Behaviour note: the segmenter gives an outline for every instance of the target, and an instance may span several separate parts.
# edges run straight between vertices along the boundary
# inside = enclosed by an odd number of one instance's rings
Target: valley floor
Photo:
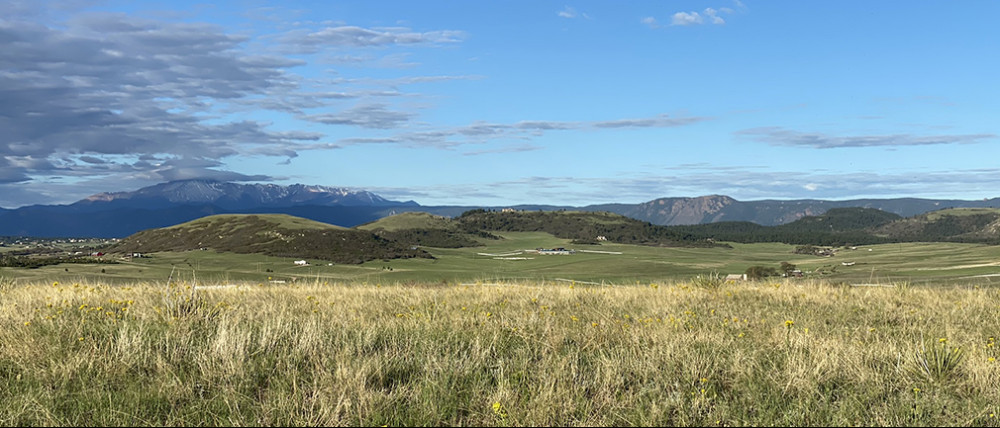
[[[319,259],[306,260],[309,266],[295,265],[296,259],[253,254],[239,254],[197,251],[144,254],[143,258],[120,259],[120,264],[63,264],[34,269],[0,269],[0,275],[22,282],[80,281],[110,284],[126,284],[138,282],[164,282],[169,279],[216,285],[233,282],[288,283],[299,281],[328,283],[345,282],[388,284],[413,282],[444,283],[487,281],[554,281],[558,279],[611,284],[690,279],[698,276],[740,274],[752,266],[779,267],[780,262],[790,262],[806,273],[806,278],[851,284],[906,283],[913,285],[967,284],[988,286],[1000,280],[1000,246],[950,243],[907,243],[838,248],[833,257],[795,254],[795,246],[783,244],[731,244],[732,248],[671,248],[616,244],[578,245],[545,233],[506,232],[502,241],[484,240],[484,246],[452,249],[424,247],[435,259],[411,259],[377,260],[361,264],[335,264]],[[563,248],[577,250],[571,254],[538,254],[537,248]]]

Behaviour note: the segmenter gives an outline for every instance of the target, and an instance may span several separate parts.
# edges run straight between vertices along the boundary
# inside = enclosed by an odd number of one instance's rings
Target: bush
[[[748,279],[753,280],[765,278],[779,275],[778,271],[772,267],[758,266],[752,266],[746,270],[745,273]]]

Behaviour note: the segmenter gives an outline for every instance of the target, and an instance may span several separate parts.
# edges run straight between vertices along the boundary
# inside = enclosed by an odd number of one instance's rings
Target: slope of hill
[[[709,223],[717,221],[721,217],[720,212],[739,202],[727,196],[714,195],[691,198],[663,198],[635,205],[621,204],[598,205],[586,207],[586,211],[595,210],[614,212],[629,217],[662,225],[679,225]]]
[[[768,226],[786,224],[805,217],[821,215],[831,209],[856,207],[863,208],[872,208],[906,217],[950,207],[1000,207],[1000,198],[980,201],[946,200],[934,200],[910,198],[886,199],[863,199],[839,201],[809,200],[776,200],[738,201],[729,197],[716,195],[693,198],[663,198],[635,205],[622,204],[596,205],[583,208],[583,210],[609,211],[656,224],[665,225],[688,225],[730,221],[746,221]]]
[[[423,212],[407,212],[387,217],[356,227],[360,230],[367,230],[385,238],[414,245],[426,246],[442,248],[455,248],[481,246],[479,242],[473,239],[471,235],[476,235],[487,238],[492,237],[479,233],[467,233],[459,230],[457,222],[448,218]]]
[[[906,218],[894,214],[867,208],[838,208],[829,210],[823,215],[806,217],[791,223],[775,226],[763,226],[748,222],[724,222],[686,226],[670,226],[677,233],[686,233],[695,237],[745,243],[768,242],[779,242],[791,244],[830,245],[857,244],[872,244],[896,242],[959,242],[1000,244],[1000,208],[962,208],[941,210]]]
[[[455,229],[455,225],[449,218],[424,212],[407,212],[382,218],[378,220],[355,227],[361,230],[376,230],[380,229],[388,231],[396,231],[404,229],[440,229],[451,230]]]
[[[898,215],[868,208],[834,208],[821,215],[809,216],[787,224],[775,226],[764,226],[749,222],[722,222],[698,225],[668,227],[679,233],[683,232],[696,237],[744,243],[769,242],[779,242],[791,244],[827,245],[858,244],[871,244],[887,242],[888,238],[872,234],[873,229],[901,219]]]
[[[479,209],[468,211],[456,219],[461,229],[471,233],[486,231],[535,232],[545,232],[564,239],[573,239],[582,243],[597,243],[602,240],[623,244],[652,245],[686,247],[702,247],[716,245],[705,240],[683,233],[678,233],[666,227],[644,222],[613,213],[570,211],[518,211],[498,212]]]
[[[990,208],[957,208],[932,212],[893,222],[873,230],[874,234],[896,241],[937,241],[960,242],[976,242],[996,244],[1000,244],[1000,209]]]
[[[821,215],[815,216],[808,216],[793,222],[777,227],[792,232],[828,232],[833,233],[859,231],[881,226],[903,218],[899,215],[871,208],[833,208]]]
[[[204,250],[240,253],[257,253],[275,256],[316,259],[342,263],[358,263],[378,259],[411,258],[415,257],[432,258],[426,252],[367,231],[353,230],[284,215],[216,215],[166,228],[142,231],[127,238],[107,250],[111,252],[150,252]]]

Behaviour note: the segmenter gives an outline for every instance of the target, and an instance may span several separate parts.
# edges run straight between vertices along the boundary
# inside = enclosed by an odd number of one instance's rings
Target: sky
[[[166,181],[201,178],[253,183],[306,184],[353,188],[426,205],[472,205],[638,203],[660,198],[721,194],[740,199],[836,199],[909,197],[971,199],[1000,197],[1000,32],[1000,1],[846,1],[832,2],[729,0],[685,1],[275,1],[162,2],[6,0],[0,3],[0,207],[70,203],[99,192],[128,191]]]

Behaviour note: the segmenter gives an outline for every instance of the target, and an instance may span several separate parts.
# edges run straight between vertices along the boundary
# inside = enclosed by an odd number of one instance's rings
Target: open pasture
[[[437,425],[530,426],[565,425],[726,426],[765,425],[996,426],[1000,407],[1000,370],[996,338],[1000,333],[1000,289],[967,287],[860,288],[813,281],[772,281],[743,284],[711,284],[681,281],[612,286],[527,282],[396,285],[314,282],[274,286],[242,283],[226,288],[191,288],[190,284],[109,286],[96,283],[7,284],[0,292],[0,425],[302,425],[325,426]]]
[[[383,284],[414,282],[443,283],[486,281],[551,281],[557,279],[616,284],[633,284],[637,281],[683,280],[701,275],[743,273],[748,267],[756,265],[776,267],[782,262],[791,262],[807,273],[807,278],[852,284],[905,283],[912,285],[960,284],[989,285],[1000,279],[1000,247],[975,244],[939,243],[888,244],[839,249],[834,258],[794,254],[795,246],[782,244],[732,244],[732,248],[668,248],[605,243],[601,245],[576,245],[567,240],[536,232],[505,232],[503,240],[481,240],[485,246],[453,249],[425,247],[436,259],[411,259],[377,260],[358,265],[334,264],[321,260],[309,260],[310,266],[295,266],[294,259],[252,254],[235,254],[200,251],[149,254],[147,258],[128,259],[117,265],[57,265],[34,269],[4,269],[1,273],[21,281],[83,281],[110,284],[125,284],[140,281],[165,282],[167,278],[192,282],[218,284],[233,282],[253,282],[267,284],[273,281],[349,282]],[[534,249],[559,247],[579,250],[572,255],[544,255],[532,253]]]

